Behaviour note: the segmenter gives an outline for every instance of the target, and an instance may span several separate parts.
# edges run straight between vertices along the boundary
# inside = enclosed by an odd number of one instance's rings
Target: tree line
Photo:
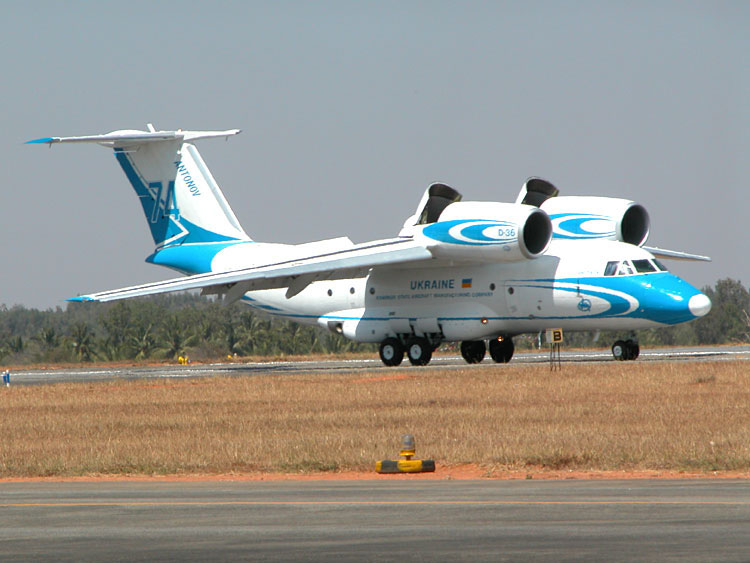
[[[237,356],[271,356],[344,353],[364,351],[376,353],[377,345],[355,343],[339,335],[317,327],[303,325],[267,316],[240,304],[226,306],[221,302],[187,293],[152,297],[105,304],[69,303],[66,308],[59,307],[43,311],[19,306],[0,306],[0,362],[9,365],[52,362],[130,361],[137,360],[171,360],[187,355],[192,359],[205,361]],[[663,328],[638,331],[641,346],[669,346],[738,343],[750,342],[750,292],[737,280],[725,279],[703,289],[713,302],[712,313],[694,322]],[[611,332],[603,333],[582,332],[565,334],[566,347],[609,346],[614,340],[628,336],[623,333]],[[517,348],[530,348],[539,344],[535,334],[516,337]],[[456,345],[446,344],[449,350]]]
[[[11,365],[45,362],[69,362],[155,360],[172,360],[184,355],[197,360],[223,359],[229,356],[266,356],[345,353],[376,349],[371,346],[351,342],[340,335],[311,326],[305,326],[260,314],[241,304],[227,306],[219,301],[206,299],[189,293],[135,299],[105,304],[69,303],[66,308],[59,307],[44,311],[17,306],[10,308],[0,305],[0,362]]]

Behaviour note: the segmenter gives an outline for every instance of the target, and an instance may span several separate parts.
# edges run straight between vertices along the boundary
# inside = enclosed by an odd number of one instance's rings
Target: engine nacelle
[[[552,238],[552,225],[549,218],[545,212],[532,206],[506,203],[482,202],[455,202],[447,206],[441,213],[437,222],[425,226],[415,233],[415,239],[425,245],[435,257],[459,260],[515,261],[535,258],[541,255],[547,250]]]
[[[575,240],[588,239],[603,239],[616,240],[642,247],[648,238],[650,226],[649,215],[644,207],[632,201],[616,198],[589,196],[564,196],[549,198],[541,204],[540,208],[547,212],[552,223],[554,238]]]

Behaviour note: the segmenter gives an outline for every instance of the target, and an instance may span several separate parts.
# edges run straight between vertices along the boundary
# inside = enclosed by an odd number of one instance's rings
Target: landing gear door
[[[412,334],[412,328],[408,318],[391,318],[389,322],[390,329],[396,334]]]
[[[441,332],[441,328],[438,322],[437,318],[417,318],[415,325],[415,333],[419,335],[438,334]]]

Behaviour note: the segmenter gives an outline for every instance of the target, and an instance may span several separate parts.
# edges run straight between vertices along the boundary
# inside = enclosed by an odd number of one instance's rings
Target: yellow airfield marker
[[[434,460],[424,460],[412,459],[415,455],[415,441],[412,435],[407,434],[402,437],[402,448],[400,452],[400,456],[406,459],[394,460],[385,460],[377,461],[375,469],[377,473],[408,473],[431,472],[435,472],[435,464]]]

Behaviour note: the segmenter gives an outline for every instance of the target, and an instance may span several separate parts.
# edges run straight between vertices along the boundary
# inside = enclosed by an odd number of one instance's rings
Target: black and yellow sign
[[[556,329],[546,329],[546,339],[548,343],[553,344],[558,344],[563,342],[563,330],[558,328]]]

